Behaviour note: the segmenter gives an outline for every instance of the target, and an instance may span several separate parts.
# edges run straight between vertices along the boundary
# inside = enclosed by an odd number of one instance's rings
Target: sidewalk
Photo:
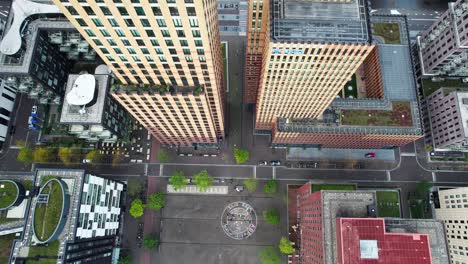
[[[416,154],[417,161],[421,167],[427,170],[447,170],[460,171],[464,171],[468,170],[468,163],[462,163],[464,162],[456,163],[452,162],[436,161],[429,161],[428,158],[427,151],[425,150],[424,139],[420,139],[414,142]]]

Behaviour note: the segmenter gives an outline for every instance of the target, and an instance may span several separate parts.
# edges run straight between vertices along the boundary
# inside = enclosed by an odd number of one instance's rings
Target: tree
[[[425,150],[428,151],[432,151],[433,150],[433,146],[430,144],[426,144],[425,146]]]
[[[182,171],[175,171],[171,177],[169,181],[175,190],[178,190],[185,187],[187,184],[187,180]]]
[[[135,218],[138,218],[142,216],[144,212],[144,205],[141,199],[136,199],[132,201],[130,210],[129,211],[131,215]]]
[[[161,148],[158,152],[157,156],[157,160],[161,162],[162,163],[166,163],[170,161],[170,157],[168,152],[166,150],[162,149]]]
[[[287,237],[282,237],[280,241],[278,246],[280,251],[285,254],[291,254],[295,252],[295,250],[291,242]]]
[[[271,210],[267,210],[263,211],[263,216],[268,224],[277,225],[280,223],[280,215],[278,210],[276,209],[269,209]]]
[[[275,194],[277,192],[278,188],[278,182],[276,180],[272,179],[268,180],[266,184],[265,184],[263,189],[266,194]]]
[[[252,192],[256,192],[255,191],[257,188],[258,181],[256,179],[252,178],[248,178],[248,179],[243,180],[243,183],[248,191]]]
[[[164,198],[164,194],[161,192],[157,192],[152,194],[148,197],[147,205],[149,209],[159,210],[164,207],[164,202],[165,204]]]
[[[199,174],[194,175],[194,181],[199,191],[205,191],[210,187],[213,185],[213,177],[212,177],[208,174],[207,170],[204,170],[198,173]]]
[[[101,163],[103,159],[103,155],[97,150],[92,150],[86,154],[85,159],[90,160],[92,164]]]
[[[119,259],[118,264],[131,264],[132,262],[131,256],[129,255],[127,255]]]
[[[35,162],[42,163],[47,163],[52,161],[54,156],[53,149],[44,147],[36,147],[33,153],[34,159]]]
[[[72,163],[73,153],[71,149],[72,148],[64,147],[60,147],[58,151],[58,156],[63,163],[68,166],[69,165]]]
[[[280,264],[281,262],[281,258],[280,254],[277,249],[272,246],[268,246],[261,250],[259,254],[259,259],[261,264]]]
[[[33,154],[33,150],[27,147],[22,147],[19,151],[17,156],[17,160],[21,162],[26,165],[30,165],[33,162],[34,158]]]
[[[152,249],[158,246],[159,242],[159,240],[157,236],[153,234],[152,234],[144,236],[143,245],[145,249]]]
[[[136,179],[131,179],[128,181],[127,188],[127,189],[129,196],[133,198],[138,197],[141,192],[143,188],[143,186],[140,180]]]
[[[234,151],[234,156],[237,164],[241,164],[244,163],[249,160],[249,157],[250,155],[248,151],[243,149],[235,148]]]
[[[112,160],[112,166],[114,167],[118,165],[118,164],[122,162],[123,158],[123,154],[119,149],[114,155],[113,153]]]
[[[417,184],[416,191],[418,198],[423,199],[424,199],[429,191],[430,188],[432,188],[433,184],[427,180],[422,180]]]

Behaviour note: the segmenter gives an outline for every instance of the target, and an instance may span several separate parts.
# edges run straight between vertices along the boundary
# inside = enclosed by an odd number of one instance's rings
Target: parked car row
[[[272,166],[281,166],[281,162],[277,160],[271,160],[269,164]],[[267,166],[268,164],[268,162],[263,160],[264,161],[259,161],[258,164],[260,166]]]

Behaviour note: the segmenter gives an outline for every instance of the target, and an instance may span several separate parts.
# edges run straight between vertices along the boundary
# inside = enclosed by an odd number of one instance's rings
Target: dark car
[[[263,166],[268,165],[268,162],[266,161],[259,161],[258,164],[259,166]]]
[[[271,162],[270,160],[270,165],[273,166],[280,166],[281,164],[281,162],[277,160],[272,160]]]

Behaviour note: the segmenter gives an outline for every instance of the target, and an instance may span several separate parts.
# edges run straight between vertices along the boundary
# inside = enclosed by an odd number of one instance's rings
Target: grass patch
[[[17,186],[13,183],[5,181],[0,181],[0,204],[0,208],[4,208],[10,205],[15,201],[18,194]]]
[[[374,23],[373,26],[374,31],[374,35],[382,37],[384,40],[385,44],[401,44],[400,35],[400,27],[398,23]]]
[[[355,190],[355,185],[348,185],[330,184],[312,184],[311,186],[312,192],[316,192],[322,190],[348,190],[350,191]]]
[[[61,186],[55,181],[49,183],[43,190],[42,194],[49,194],[49,199],[47,204],[37,203],[36,205],[34,217],[34,228],[36,235],[39,239],[43,241],[48,239],[52,235],[60,220],[60,216],[62,211],[63,199]]]
[[[29,253],[28,257],[33,258],[37,256],[50,257],[46,258],[37,260],[28,259],[28,264],[30,263],[39,264],[54,264],[58,261],[57,260],[56,258],[50,258],[51,257],[57,257],[58,253],[59,245],[59,241],[57,240],[55,241],[50,243],[46,246],[38,246],[30,247],[29,249]]]
[[[377,191],[376,194],[377,198],[378,214],[379,217],[400,217],[400,205],[399,192],[395,191]]]
[[[351,97],[356,98],[358,97],[357,84],[356,78],[356,74],[353,74],[350,81],[348,81],[345,85],[343,89],[344,91],[344,96],[345,98],[349,98],[349,96],[353,96]],[[349,90],[348,87],[351,86],[352,88],[352,90]]]
[[[411,218],[418,219],[422,219],[426,218],[425,213],[425,205],[424,200],[410,200],[409,203]]]
[[[411,106],[409,102],[393,102],[393,110],[341,110],[341,121],[342,125],[367,126],[388,126],[407,127],[412,126],[411,110]]]
[[[0,263],[8,263],[9,256],[10,254],[11,248],[13,241],[15,238],[15,234],[8,234],[10,235],[0,236]]]
[[[463,83],[460,79],[447,79],[443,81],[438,82],[434,82],[430,79],[427,78],[422,80],[422,82],[424,97],[427,97],[433,93],[440,88],[444,87],[453,88],[468,88],[468,84]],[[449,92],[457,89],[451,89],[446,91],[448,91]]]

